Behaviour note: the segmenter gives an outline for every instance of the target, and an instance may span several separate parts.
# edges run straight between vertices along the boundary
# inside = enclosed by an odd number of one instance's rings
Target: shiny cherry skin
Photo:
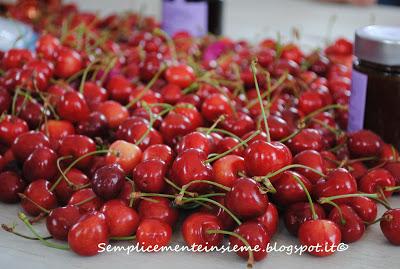
[[[81,70],[83,63],[82,59],[79,53],[76,51],[66,47],[60,47],[57,51],[56,55],[55,70],[55,75],[61,78],[67,78]]]
[[[36,53],[42,57],[46,59],[51,60],[54,58],[55,54],[61,45],[60,40],[57,38],[49,34],[43,34],[36,42]]]
[[[388,162],[383,168],[387,170],[392,174],[395,179],[397,187],[398,186],[400,186],[400,162]]]
[[[287,137],[291,134],[292,130],[288,123],[282,118],[278,116],[274,115],[270,115],[267,119],[267,121],[269,128],[271,139],[274,141],[278,141]],[[266,126],[262,125],[263,130],[265,131],[265,127]]]
[[[72,156],[72,160],[76,159],[88,153],[96,151],[96,145],[92,139],[86,136],[78,135],[67,135],[61,140],[57,151],[59,156]],[[80,169],[83,169],[89,166],[94,156],[88,156],[80,161],[75,166]],[[67,160],[71,163],[70,159]]]
[[[137,145],[127,142],[123,140],[117,140],[110,145],[109,150],[106,156],[105,160],[107,164],[118,164],[127,175],[138,165],[142,158],[142,151]]]
[[[41,132],[45,133],[49,138],[51,144],[54,148],[58,147],[59,141],[59,140],[68,135],[76,134],[75,133],[75,128],[73,124],[68,121],[60,120],[53,120],[49,119],[47,122],[43,123],[41,127],[40,128]]]
[[[95,111],[91,113],[90,113],[87,120],[85,121],[80,122],[76,127],[76,133],[82,135],[84,135],[90,137],[104,137],[108,134],[108,130],[107,129],[108,125],[106,117],[102,114],[99,112]]]
[[[107,200],[113,199],[117,197],[120,193],[122,189],[125,180],[125,176],[124,172],[118,164],[108,164],[96,170],[96,171],[92,179],[92,187],[94,192],[101,198]]]
[[[324,247],[319,251],[314,249],[308,252],[312,255],[322,257],[332,255],[336,251],[336,247],[340,244],[342,238],[341,236],[341,232],[337,224],[329,220],[317,219],[319,220],[309,220],[303,223],[300,227],[298,232],[298,236],[300,243],[304,246],[316,246],[318,243]]]
[[[337,168],[328,173],[326,178],[320,178],[314,186],[314,193],[318,198],[334,196],[339,195],[357,193],[357,183],[353,176],[344,168]],[[333,202],[340,203],[346,201],[343,199],[338,199]]]
[[[46,225],[47,229],[50,234],[54,239],[66,241],[68,237],[68,233],[72,226],[80,219],[81,215],[78,207],[69,205],[71,206],[60,207],[53,209],[49,214],[46,219]]]
[[[42,179],[38,179],[29,184],[23,193],[26,198],[21,199],[21,205],[25,212],[32,216],[37,216],[43,212],[37,205],[38,205],[47,210],[51,210],[57,206],[57,200],[54,194],[50,190],[50,182]]]
[[[221,115],[225,115],[229,116],[233,114],[233,110],[230,104],[229,105],[230,100],[222,94],[218,93],[210,95],[205,99],[202,105],[201,112],[205,119],[211,122],[217,120]]]
[[[173,164],[171,169],[172,175],[172,179],[180,186],[186,185],[192,181],[197,180],[213,180],[213,170],[211,165],[205,162],[208,156],[202,151],[198,149],[188,149],[176,158]],[[194,191],[202,191],[209,187],[207,184],[201,183],[193,183],[189,188],[189,190]]]
[[[132,177],[139,191],[154,193],[162,193],[166,186],[165,178],[167,170],[164,162],[159,160],[148,160],[140,163],[133,169]]]
[[[342,237],[342,241],[345,243],[352,243],[358,241],[362,237],[364,233],[366,228],[364,222],[350,206],[343,204],[338,205],[339,209],[335,207],[331,210],[328,218],[337,224],[341,231]]]
[[[222,242],[223,238],[223,234],[218,234],[212,233],[210,234],[206,232],[209,230],[221,230],[222,226],[218,217],[212,214],[203,212],[197,212],[192,214],[183,221],[182,228],[182,234],[185,241],[188,246],[191,246],[195,244],[199,246],[205,247],[219,246]]]
[[[215,148],[216,153],[223,153],[229,150],[239,144],[240,144],[240,141],[237,139],[233,137],[225,137],[218,141],[217,142]],[[244,148],[245,147],[240,147],[230,153],[236,155],[243,156]],[[215,135],[215,134],[216,133],[212,134]]]
[[[195,131],[185,135],[182,138],[178,143],[176,147],[176,153],[179,155],[188,149],[198,149],[203,151],[208,155],[213,151],[214,145],[213,145],[211,136],[205,134],[200,132]]]
[[[300,183],[296,180],[296,176],[300,180],[301,180],[308,191],[311,192],[312,188],[312,185],[308,179],[300,174],[293,171],[286,171],[281,173],[278,178],[273,181],[273,185],[277,191],[272,196],[274,201],[278,204],[282,206],[286,206],[294,203],[307,201],[307,196]]]
[[[100,212],[104,214],[106,218],[107,223],[109,232],[109,236],[114,237],[125,237],[133,235],[136,231],[139,224],[139,216],[137,212],[132,208],[127,206],[123,201],[118,199],[114,199],[107,202],[100,208]]]
[[[54,191],[56,195],[59,202],[63,204],[66,204],[77,189],[81,188],[85,185],[89,183],[89,178],[84,173],[79,170],[75,168],[73,168],[68,171],[65,175],[69,182],[73,184],[71,187],[64,178],[55,188]]]
[[[245,163],[244,158],[236,155],[226,155],[213,163],[214,177],[215,182],[223,185],[228,187],[232,187],[237,179],[240,177],[238,173],[244,173],[245,169]]]
[[[68,233],[68,243],[70,247],[73,251],[79,255],[84,256],[93,256],[97,254],[100,249],[98,244],[107,244],[109,236],[107,223],[105,215],[96,211],[87,213],[80,218],[77,223],[74,224]]]
[[[219,220],[224,230],[231,230],[236,226],[236,222],[234,220],[231,215],[230,215],[223,209],[221,207],[211,203],[206,203],[206,206],[201,207],[200,211],[203,212],[210,213],[216,216]],[[226,206],[225,199],[226,198],[220,196],[218,197],[211,198],[215,201],[224,206]]]
[[[67,91],[61,98],[61,99],[57,104],[56,108],[59,115],[62,119],[67,120],[73,123],[77,123],[85,121],[89,118],[90,111],[88,106],[82,94],[78,92],[74,91]]]
[[[310,204],[307,202],[301,202],[290,205],[285,211],[284,216],[284,220],[285,226],[289,233],[295,236],[297,236],[300,226],[304,223],[308,221],[313,219],[312,212],[310,208]],[[326,216],[324,209],[318,203],[313,203],[315,211],[317,215],[318,219],[324,219]]]
[[[266,210],[264,214],[258,217],[257,217],[256,221],[263,225],[266,230],[270,236],[272,236],[277,232],[279,223],[279,216],[278,211],[276,207],[273,203],[269,202]]]
[[[108,81],[106,86],[107,90],[110,94],[111,98],[112,99],[123,104],[127,104],[129,97],[133,90],[133,88],[129,80],[125,77],[121,75],[116,75],[111,77]]]
[[[348,205],[352,208],[363,221],[369,223],[375,221],[375,220],[377,216],[377,206],[376,202],[369,198],[360,196],[361,197],[352,197],[347,204]]]
[[[371,170],[360,179],[359,183],[359,187],[360,191],[367,193],[375,193],[380,192],[381,188],[383,190],[383,194],[387,197],[391,196],[393,192],[391,191],[384,191],[385,186],[386,187],[392,187],[396,186],[396,183],[394,178],[390,172],[383,168],[376,168]]]
[[[57,164],[57,154],[51,149],[47,147],[39,147],[32,152],[26,160],[23,165],[23,176],[25,180],[31,182],[37,179],[44,179],[51,182],[58,173]]]
[[[308,128],[301,130],[298,134],[288,141],[288,145],[292,153],[296,154],[305,150],[314,150],[318,151],[318,152],[322,150],[324,145],[323,140],[323,138],[321,134],[318,130],[309,128]]]
[[[151,160],[156,160],[163,161],[167,167],[171,167],[174,157],[174,153],[171,148],[167,145],[163,144],[156,144],[150,146],[143,151],[142,160],[142,161]]]
[[[255,218],[260,216],[264,214],[267,209],[268,203],[268,199],[266,195],[260,190],[260,186],[257,182],[250,178],[242,177],[237,180],[233,185],[230,191],[229,190],[226,194],[225,200],[227,208],[231,210],[233,214],[234,214],[240,218],[247,219]]]
[[[263,225],[255,221],[250,221],[242,223],[233,231],[238,234],[242,237],[249,243],[250,247],[255,248],[258,244],[259,248],[259,251],[254,251],[253,253],[255,261],[259,261],[263,259],[267,256],[267,251],[265,251],[270,241],[270,236],[266,230]],[[239,248],[245,246],[243,242],[236,237],[230,235],[229,239],[230,245],[232,248],[236,246]],[[235,253],[241,257],[247,259],[249,255],[247,251],[239,251]]]
[[[347,166],[348,170],[350,170],[351,173],[355,179],[356,179],[358,183],[359,181],[368,171],[368,169],[364,163],[360,161],[352,161],[354,162],[349,162]]]
[[[326,170],[325,164],[323,158],[320,153],[314,150],[305,150],[295,155],[293,159],[293,163],[295,164],[299,164],[310,167],[324,174],[325,174]],[[309,169],[300,168],[296,168],[293,170],[301,174],[307,178],[310,182],[314,184],[320,179],[320,175],[317,174]]]
[[[380,222],[380,226],[383,233],[390,243],[394,245],[400,245],[400,209],[392,209],[385,212]]]
[[[348,147],[350,152],[353,157],[365,157],[378,156],[380,152],[382,145],[382,141],[380,137],[371,131],[367,130],[360,130],[349,135],[347,142]]]
[[[8,146],[12,144],[18,136],[19,136],[23,133],[28,132],[29,130],[28,124],[23,120],[15,116],[7,115],[0,121],[0,142]]]
[[[49,148],[50,144],[49,140],[43,133],[35,131],[29,131],[18,136],[14,141],[11,147],[12,151],[13,151],[14,155],[19,161],[24,162],[28,157],[35,149],[45,147]]]
[[[255,124],[254,120],[248,115],[247,114],[242,112],[239,112],[235,115],[228,115],[220,124],[222,128],[240,137],[253,130],[254,130]]]
[[[186,65],[174,65],[176,66],[171,66],[166,69],[165,73],[165,77],[168,82],[177,85],[182,89],[187,87],[192,84],[195,80],[196,79],[194,71],[190,66]]]
[[[6,171],[1,173],[0,174],[0,201],[6,203],[15,203],[19,201],[20,199],[18,195],[18,193],[22,193],[24,191],[25,187],[25,183],[17,173],[10,171]]]
[[[270,143],[263,140],[257,140],[249,144],[244,154],[245,164],[246,173],[250,176],[264,176],[288,165],[292,162],[292,156],[288,148],[284,144],[277,142],[272,142]]]
[[[160,131],[163,138],[166,143],[167,144],[171,146],[172,145],[178,142],[181,137],[193,131],[193,129],[192,125],[190,121],[186,116],[179,114],[175,112],[170,112],[163,120],[160,127]]]
[[[129,117],[129,113],[127,109],[124,106],[117,102],[112,100],[108,100],[97,105],[96,110],[105,116],[107,120],[108,126],[112,128],[116,128]]]
[[[93,190],[90,188],[85,188],[77,191],[73,193],[68,202],[68,205],[75,205],[79,207],[80,211],[80,212],[85,213],[95,211],[100,209],[103,204],[99,197],[97,197]]]
[[[157,201],[157,202],[146,200],[141,200],[138,209],[139,215],[141,219],[158,219],[168,224],[172,227],[177,223],[179,217],[179,213],[177,209],[172,205],[170,200],[166,198],[162,197],[153,197],[151,198]]]
[[[139,244],[146,249],[152,250],[156,250],[156,246],[158,247],[167,246],[171,240],[172,230],[170,226],[166,223],[158,219],[143,219],[140,223],[137,230],[136,234],[136,238]]]

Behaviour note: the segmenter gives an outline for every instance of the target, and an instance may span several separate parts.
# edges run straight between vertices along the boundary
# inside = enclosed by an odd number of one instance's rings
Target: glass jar
[[[355,48],[354,53],[356,57],[353,67],[352,80],[352,85],[349,109],[349,120],[348,131],[351,132],[363,129],[368,129],[373,131],[380,135],[386,142],[395,145],[397,149],[400,149],[400,27],[380,26],[374,25],[361,28],[356,31]]]
[[[223,1],[224,0],[163,0],[162,9],[162,28],[171,36],[177,32],[186,31],[192,35],[198,37],[205,36],[208,32],[219,36],[222,32]]]

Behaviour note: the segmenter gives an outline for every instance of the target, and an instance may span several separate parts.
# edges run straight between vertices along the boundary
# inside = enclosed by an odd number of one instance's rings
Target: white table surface
[[[358,27],[369,24],[373,21],[380,24],[400,25],[400,9],[392,7],[376,7],[362,8],[319,3],[309,0],[226,0],[225,33],[235,39],[245,38],[255,41],[259,40],[266,36],[275,36],[278,30],[289,37],[290,31],[294,25],[302,32],[306,45],[310,43],[316,44],[326,36],[329,19],[335,14],[337,18],[332,33],[333,37],[342,36],[352,38],[354,30]],[[25,240],[0,230],[0,268],[60,269],[65,268],[93,269],[142,268],[187,268],[194,269],[213,268],[217,269],[236,268],[245,269],[245,261],[239,258],[233,253],[222,254],[216,253],[133,253],[129,256],[123,253],[105,253],[92,257],[80,257],[72,253],[49,248],[42,245],[36,241]],[[378,224],[368,228],[362,240],[350,245],[348,250],[326,258],[318,258],[307,255],[300,256],[281,253],[270,253],[266,259],[256,264],[256,268],[322,268],[327,269],[340,267],[353,269],[360,268],[400,268],[399,248],[389,244],[382,234]],[[126,1],[120,0],[80,0],[76,1],[82,8],[90,10],[99,10],[103,13],[133,9],[138,10],[145,3],[145,13],[159,16],[160,5],[157,0]],[[30,234],[16,216],[20,206],[0,204],[0,223],[11,224],[18,221],[18,230]],[[280,232],[271,240],[279,245],[285,245],[298,244],[297,239],[288,235],[284,228],[280,226]],[[179,231],[175,231],[173,242],[183,244]],[[400,196],[391,199],[393,207],[400,207]],[[43,227],[39,230],[46,233]],[[380,214],[384,213],[381,207]]]

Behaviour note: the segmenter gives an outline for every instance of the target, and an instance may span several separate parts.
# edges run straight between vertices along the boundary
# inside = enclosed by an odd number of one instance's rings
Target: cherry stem
[[[62,171],[60,163],[63,160],[70,159],[74,157],[70,155],[69,156],[65,156],[58,158],[56,162],[57,168],[59,171],[61,175],[51,187],[50,189],[51,193],[61,182],[63,178],[64,179],[70,187],[71,186],[75,185],[72,182],[71,183],[65,173]]]
[[[162,65],[155,75],[153,77],[144,88],[136,98],[135,98],[124,107],[128,109],[137,103],[147,92],[154,84],[166,68],[166,66],[164,65]]]
[[[384,190],[387,191],[391,192],[395,192],[400,190],[400,186],[395,186],[397,187],[385,187]]]
[[[20,212],[18,214],[19,219],[20,219],[27,227],[37,238],[37,239],[41,241],[42,244],[49,247],[58,249],[63,250],[68,250],[70,249],[68,245],[63,245],[50,242],[46,240],[37,233],[33,227],[24,213]]]
[[[291,139],[300,133],[304,128],[302,127],[300,128],[299,128],[286,137],[285,137],[278,141],[281,143],[283,143]]]
[[[15,232],[15,227],[10,227],[4,224],[1,225],[1,226],[3,230],[7,231],[8,232],[23,238],[30,240],[40,240],[36,237],[33,237],[22,234],[16,231]],[[51,239],[54,237],[50,236],[44,237],[43,236],[41,237],[45,240]]]
[[[332,201],[332,200],[348,198],[357,197],[365,197],[373,199],[385,206],[387,209],[391,209],[391,206],[386,202],[381,199],[380,200],[380,195],[376,193],[372,194],[366,193],[355,193],[351,194],[346,194],[320,198],[318,201],[321,204],[328,203],[328,201]]]
[[[355,162],[359,162],[360,160],[360,162],[369,161],[378,160],[378,158],[374,156],[370,157],[366,157],[354,159],[348,160],[349,165],[350,164]]]
[[[165,182],[180,192],[182,192],[182,188],[181,188],[175,184],[175,183],[168,179],[169,178],[164,177]],[[195,197],[197,194],[193,192],[188,192],[187,190],[183,190],[183,193],[188,195],[192,197]]]
[[[209,135],[212,131],[213,133],[213,131],[220,122],[225,120],[225,116],[223,115],[221,115],[208,129],[206,133],[206,135]]]
[[[317,220],[318,219],[318,215],[316,213],[313,201],[311,196],[308,190],[301,179],[296,175],[293,175],[293,176],[298,183],[299,184],[300,184],[307,197],[308,203],[309,201],[310,209],[312,213],[313,220]]]
[[[82,95],[84,91],[84,85],[87,79],[88,74],[91,70],[93,66],[93,65],[97,63],[97,61],[94,61],[90,63],[85,69],[82,76],[79,88],[79,91]]]
[[[342,225],[345,225],[346,224],[346,220],[344,219],[342,211],[338,204],[332,201],[326,201],[326,203],[333,206],[338,210],[341,220]]]
[[[347,107],[339,104],[331,104],[333,105],[329,105],[316,110],[312,112],[306,116],[300,121],[305,122],[306,122],[311,119],[315,116],[325,111],[332,109],[347,109]]]
[[[149,115],[150,119],[149,121],[149,125],[145,132],[136,142],[135,144],[136,146],[140,145],[149,134],[151,131],[153,125],[155,121],[155,118],[151,110],[145,101],[144,103],[143,101],[142,105],[143,107]]]
[[[258,134],[262,131],[258,130],[255,132],[250,136],[246,139],[242,141],[242,142],[238,144],[226,151],[213,157],[206,160],[205,159],[205,163],[211,163],[229,154],[237,149],[241,147],[258,135]]]
[[[207,234],[220,234],[232,236],[237,238],[241,241],[242,241],[248,250],[249,257],[248,258],[247,264],[247,268],[252,268],[254,264],[254,257],[253,252],[250,245],[247,240],[237,233],[229,231],[221,230],[215,230],[211,229],[206,231]]]
[[[326,177],[327,176],[318,170],[314,169],[314,168],[299,164],[292,164],[287,166],[286,166],[274,172],[268,174],[264,177],[270,178],[275,176],[287,170],[294,168],[300,168],[307,169],[317,174],[322,177]]]
[[[40,209],[43,213],[48,214],[50,213],[50,211],[40,205],[36,202],[31,199],[24,194],[22,193],[18,193],[18,196],[22,199],[28,200],[30,202]]]
[[[232,189],[226,186],[212,181],[206,180],[194,180],[182,186],[181,190],[179,194],[179,195],[183,195],[190,186],[194,184],[200,183],[204,183],[215,186],[222,189],[227,192],[231,190]]]
[[[93,195],[95,196],[92,196],[81,201],[74,204],[72,205],[79,207],[79,206],[91,201],[95,199],[97,196]]]
[[[203,128],[201,127],[196,129],[200,131],[204,131],[208,134],[213,132],[217,133],[221,133],[229,136],[236,139],[240,142],[244,141],[238,136],[226,130],[217,128],[213,128],[209,133],[210,128]],[[247,142],[245,145],[247,146]]]
[[[118,59],[116,58],[118,57],[113,57],[109,63],[106,67],[102,76],[100,80],[100,85],[103,85],[104,82],[107,77],[107,76],[111,70],[115,65],[116,64]]]
[[[134,236],[117,237],[111,237],[108,239],[115,241],[127,241],[134,240],[136,239],[136,235],[132,235]]]
[[[101,150],[93,151],[85,154],[81,156],[76,159],[67,167],[56,181],[54,185],[53,185],[50,190],[52,190],[56,187],[53,186],[57,183],[58,185],[60,178],[62,179],[77,163],[86,158],[93,155],[107,153],[111,151],[107,149],[103,149]],[[68,157],[67,155],[66,157]]]
[[[256,63],[256,62],[254,59],[251,63],[251,68],[253,75],[255,85],[256,89],[257,95],[259,102],[264,123],[267,137],[267,142],[271,142],[271,140],[267,118],[265,111],[265,110],[261,96],[259,87],[256,74],[257,74]]]

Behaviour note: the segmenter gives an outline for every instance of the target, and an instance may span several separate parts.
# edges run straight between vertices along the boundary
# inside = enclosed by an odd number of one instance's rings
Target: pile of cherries
[[[278,40],[266,39],[256,45],[223,37],[207,36],[198,39],[183,31],[170,37],[160,29],[157,20],[132,13],[101,18],[94,14],[80,11],[72,4],[64,5],[57,1],[40,1],[28,0],[1,6],[2,14],[29,23],[41,34],[34,52],[24,49],[13,49],[0,53],[0,200],[5,203],[20,203],[23,210],[18,216],[32,232],[33,236],[22,234],[13,227],[2,225],[5,230],[28,239],[39,240],[47,246],[71,250],[82,256],[97,255],[100,244],[126,239],[149,249],[169,245],[173,229],[180,229],[186,244],[206,247],[221,246],[227,236],[231,246],[259,248],[256,252],[242,247],[236,254],[248,260],[249,265],[266,257],[266,247],[276,232],[280,216],[288,231],[306,246],[325,245],[334,247],[341,243],[353,243],[361,238],[368,226],[378,222],[385,237],[394,245],[400,245],[400,209],[392,209],[388,200],[400,187],[400,162],[398,150],[369,130],[346,133],[352,54],[352,43],[340,38],[324,50],[306,54],[294,44],[282,44]],[[46,237],[36,232],[34,226],[44,221],[50,236]],[[311,255],[326,256],[335,253],[326,249],[309,251]],[[388,208],[382,217],[377,218],[377,202]],[[177,227],[179,218],[184,222]]]

